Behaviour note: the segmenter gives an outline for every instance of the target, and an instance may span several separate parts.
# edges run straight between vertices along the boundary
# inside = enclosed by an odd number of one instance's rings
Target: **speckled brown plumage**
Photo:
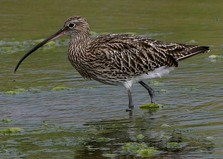
[[[147,89],[151,97],[151,102],[155,102],[153,100],[154,92],[151,87],[145,84],[142,80],[150,78],[160,77],[161,75],[169,73],[172,67],[177,67],[179,61],[184,59],[209,50],[209,47],[205,46],[189,45],[174,43],[166,43],[141,36],[136,36],[124,34],[113,34],[105,35],[94,38],[90,38],[90,29],[86,20],[79,16],[70,17],[65,23],[64,27],[55,34],[39,44],[27,53],[19,62],[15,70],[17,69],[23,60],[33,52],[46,43],[59,37],[64,34],[71,36],[68,53],[68,58],[73,66],[84,78],[93,79],[106,84],[117,85],[123,85],[128,89],[129,101],[129,108],[132,109],[133,105],[131,93],[131,85],[138,82]]]
[[[193,50],[198,49],[196,53],[200,53],[207,50],[207,48],[196,46],[189,46],[180,44],[172,43],[167,44],[162,42],[138,36],[134,36],[123,34],[113,34],[99,37],[90,41],[86,48],[84,53],[86,56],[85,62],[83,68],[89,72],[83,77],[92,78],[99,81],[104,83],[115,84],[121,82],[149,72],[154,70],[162,66],[171,67],[178,67],[178,61],[183,59],[195,53]],[[78,63],[79,59],[73,62],[71,58],[71,63]],[[75,51],[68,53],[75,56]],[[80,71],[81,75],[83,73]]]

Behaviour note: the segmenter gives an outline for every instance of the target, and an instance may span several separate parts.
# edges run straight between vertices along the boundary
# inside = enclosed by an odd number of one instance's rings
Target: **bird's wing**
[[[165,43],[163,46],[162,42],[158,41],[157,40],[158,47],[159,47],[164,50],[165,50],[166,54],[168,54],[175,58],[178,61],[183,60],[190,57],[198,54],[207,52],[209,51],[209,47],[207,46],[190,45],[175,43]]]
[[[127,35],[113,34],[115,35],[110,35],[97,38],[93,41],[88,49],[88,56],[92,56],[88,62],[92,67],[98,67],[103,69],[107,69],[128,74],[129,75],[138,75],[152,71],[157,68],[163,66],[169,66],[169,67],[178,65],[176,60],[173,56],[166,53],[166,48],[163,48],[157,44],[157,41],[146,38]]]

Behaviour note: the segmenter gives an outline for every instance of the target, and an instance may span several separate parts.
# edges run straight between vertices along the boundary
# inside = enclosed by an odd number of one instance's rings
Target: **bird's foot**
[[[151,98],[151,104],[156,104],[154,98]]]
[[[129,105],[129,108],[126,109],[126,112],[130,112],[134,109],[134,105]]]

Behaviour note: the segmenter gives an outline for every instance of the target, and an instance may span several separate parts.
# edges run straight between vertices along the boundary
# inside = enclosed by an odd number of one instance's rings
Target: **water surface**
[[[133,152],[125,152],[123,148],[127,143],[144,143],[149,147],[153,147],[160,152],[153,158],[216,158],[222,158],[223,152],[223,113],[222,108],[223,96],[222,77],[223,59],[222,40],[223,14],[221,1],[185,1],[180,3],[176,1],[132,1],[51,1],[30,1],[26,0],[14,1],[1,0],[0,5],[0,30],[0,111],[0,158],[123,158],[136,156]],[[149,102],[148,94],[141,86],[136,84],[133,88],[133,96],[136,107],[131,117],[125,111],[128,101],[125,88],[104,85],[94,81],[86,81],[72,68],[67,59],[66,54],[68,41],[66,37],[37,51],[23,63],[15,75],[13,69],[18,61],[35,43],[57,31],[68,17],[73,15],[80,15],[87,18],[93,32],[97,34],[112,33],[131,33],[145,35],[158,40],[211,46],[211,52],[194,57],[181,62],[178,68],[168,76],[161,79],[147,81],[156,91],[156,101],[163,107],[153,110],[142,110],[138,107]],[[9,132],[9,128],[21,128],[19,133]],[[214,58],[208,57],[212,54]]]

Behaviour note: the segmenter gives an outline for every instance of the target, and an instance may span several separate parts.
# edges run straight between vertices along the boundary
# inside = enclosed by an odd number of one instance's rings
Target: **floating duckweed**
[[[111,138],[101,137],[100,137],[96,139],[96,142],[108,142],[112,140]]]
[[[24,51],[28,51],[26,50],[31,48],[29,47],[32,47],[37,44],[43,41],[45,39],[37,39],[39,40],[34,40],[20,41],[22,42],[18,41],[6,41],[0,40],[0,54],[8,54]],[[58,46],[64,46],[68,44],[69,40],[63,40],[63,39],[61,40],[51,41],[46,44],[43,48],[46,49],[52,48]]]
[[[6,122],[4,123],[12,122],[12,120],[7,118],[3,119],[2,118],[1,122]]]
[[[91,36],[95,37],[99,35],[99,34],[93,31],[90,32]]]
[[[112,154],[106,153],[107,154],[102,154],[103,157],[111,158],[115,158],[116,156],[116,154]]]
[[[14,95],[25,92],[26,90],[22,88],[17,89],[4,92],[6,93],[4,94]]]
[[[138,150],[147,148],[147,145],[143,143],[142,143],[128,142],[130,143],[126,143],[122,148],[122,153],[129,155],[133,155],[137,153]]]
[[[36,43],[37,44],[43,41],[45,39],[38,39],[33,41]]]
[[[147,157],[155,156],[158,152],[157,150],[152,147],[148,147],[150,148],[142,149],[137,151],[137,154],[142,157],[142,158]]]
[[[151,80],[153,81],[149,81],[149,84],[156,86],[160,85],[162,83],[160,81],[156,80]]]
[[[157,150],[153,147],[149,147],[144,143],[128,142],[130,143],[126,143],[122,148],[122,149],[121,153],[125,155],[131,155],[143,157],[148,157],[155,156],[159,151]]]
[[[181,145],[177,142],[168,142],[167,144],[167,148],[177,148]]]
[[[8,53],[12,52],[13,50],[14,49],[10,46],[3,46],[5,47],[1,47],[1,52]]]
[[[5,41],[1,41],[0,39],[0,54],[6,54],[18,52],[19,49],[18,45],[21,45],[20,42],[14,41],[16,42]]]
[[[58,91],[70,89],[67,87],[61,86],[57,86],[52,89],[54,91]]]
[[[223,59],[223,55],[211,55],[208,57],[208,61],[209,60],[212,62],[216,62],[218,60],[222,60]]]
[[[214,59],[220,57],[217,55],[211,55],[207,58]]]
[[[146,109],[149,110],[147,109],[152,110],[150,109],[154,110],[158,110],[162,105],[153,103],[148,103],[150,104],[145,104],[140,106],[140,109]]]
[[[46,43],[43,48],[51,48],[56,46],[56,42],[54,41],[50,41]],[[37,44],[43,41],[45,39],[37,39],[39,40],[34,40],[34,43]]]
[[[162,124],[161,127],[163,127],[167,128],[172,127],[170,125],[166,124]]]
[[[167,142],[166,147],[166,148],[170,150],[171,148],[171,151],[179,151],[185,147],[186,147],[187,143],[183,142]]]
[[[168,91],[165,89],[161,89],[157,92],[162,93],[166,93]]]
[[[8,128],[0,130],[0,133],[7,135],[8,134],[19,133],[24,129],[17,127],[11,127],[13,128]]]
[[[197,43],[197,41],[192,39],[193,40],[191,40],[187,42],[193,44]]]
[[[51,47],[55,47],[56,45],[55,41],[51,41],[49,42],[44,46]]]
[[[137,140],[142,140],[146,137],[142,134],[138,134],[136,137]]]
[[[209,141],[211,141],[215,138],[211,136],[208,136],[205,138]]]
[[[48,127],[49,125],[47,121],[43,121],[43,125],[44,127]]]

